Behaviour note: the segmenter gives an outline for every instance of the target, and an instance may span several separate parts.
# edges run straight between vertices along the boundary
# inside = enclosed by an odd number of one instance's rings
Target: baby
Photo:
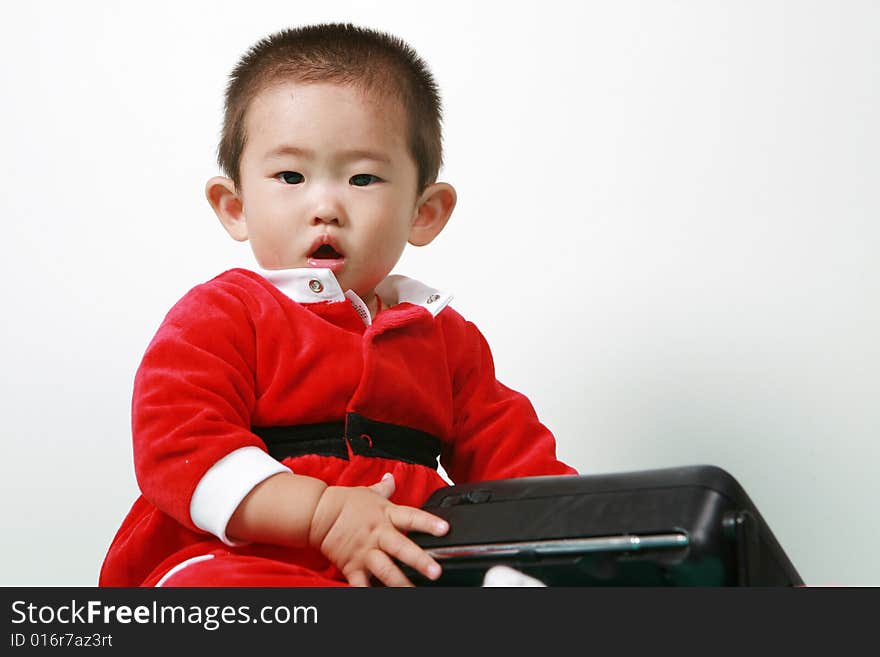
[[[451,295],[391,272],[407,243],[426,246],[442,231],[453,211],[457,196],[452,185],[436,181],[442,159],[439,92],[428,69],[411,47],[386,33],[331,23],[283,31],[261,40],[240,60],[229,80],[219,162],[225,175],[207,181],[206,197],[230,236],[250,244],[261,272],[234,268],[191,290],[171,309],[145,353],[135,379],[132,412],[135,467],[141,493],[114,539],[99,576],[103,586],[255,586],[410,585],[396,560],[435,580],[441,566],[405,535],[412,530],[441,535],[450,529],[444,521],[418,508],[433,491],[447,484],[437,472],[438,459],[454,482],[575,473],[556,458],[554,437],[538,420],[528,399],[496,381],[490,350],[479,331],[449,306]]]

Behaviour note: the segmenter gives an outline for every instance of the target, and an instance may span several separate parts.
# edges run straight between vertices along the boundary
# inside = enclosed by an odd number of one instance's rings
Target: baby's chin
[[[364,301],[374,293],[375,286],[364,285],[357,282],[351,283],[344,274],[337,278],[337,279],[343,291],[347,291],[350,290],[357,294]]]
[[[375,289],[381,280],[362,280],[352,280],[343,273],[338,279],[340,285],[343,290],[351,290],[359,296],[365,302],[372,298],[375,293]]]
[[[364,271],[364,267],[358,265],[358,263],[352,260],[346,260],[343,266],[337,271],[333,272],[343,291],[352,290],[360,296],[368,295],[372,293],[375,288],[384,278],[379,276],[379,272],[369,271],[371,272]]]

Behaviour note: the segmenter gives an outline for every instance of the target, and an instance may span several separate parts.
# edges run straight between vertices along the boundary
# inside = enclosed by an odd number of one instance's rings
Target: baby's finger
[[[404,532],[411,531],[418,531],[438,536],[444,535],[449,530],[449,526],[448,522],[436,516],[417,508],[399,505],[395,505],[390,511],[390,518],[393,525],[400,530]]]
[[[355,587],[368,587],[370,586],[368,574],[363,570],[358,569],[344,574],[350,586]]]
[[[390,473],[385,473],[380,481],[370,486],[369,489],[380,494],[388,500],[393,494],[396,488],[396,486],[393,475]]]
[[[441,566],[420,547],[411,540],[401,534],[381,534],[379,538],[378,546],[381,550],[414,569],[429,579],[435,580],[441,575]]]
[[[388,587],[412,587],[413,585],[398,567],[394,563],[389,556],[379,549],[374,549],[367,554],[365,560],[365,565],[375,577]]]

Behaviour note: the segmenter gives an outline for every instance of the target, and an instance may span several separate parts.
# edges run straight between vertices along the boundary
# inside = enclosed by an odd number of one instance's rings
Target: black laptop
[[[451,529],[443,538],[415,532],[410,536],[441,564],[444,573],[434,583],[405,567],[405,572],[417,585],[480,586],[487,570],[494,565],[508,565],[551,586],[803,586],[800,576],[741,485],[727,472],[715,466],[700,465],[663,469],[596,475],[531,477],[458,485],[435,491],[422,508],[449,521]]]

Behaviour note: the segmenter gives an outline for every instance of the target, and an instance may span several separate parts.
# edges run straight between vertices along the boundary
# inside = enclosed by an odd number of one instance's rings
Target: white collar
[[[310,303],[349,300],[366,324],[371,325],[370,314],[365,303],[352,289],[343,292],[334,274],[330,269],[320,268],[296,268],[281,270],[259,270],[261,275],[294,301],[305,304]],[[452,294],[439,291],[413,279],[400,275],[390,275],[377,285],[376,291],[385,306],[389,307],[404,302],[423,307],[435,316],[452,301]]]

